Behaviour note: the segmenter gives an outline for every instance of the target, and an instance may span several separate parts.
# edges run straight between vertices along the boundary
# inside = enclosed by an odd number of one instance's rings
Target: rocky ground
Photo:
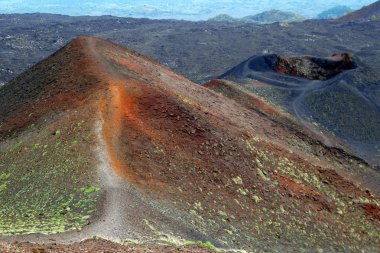
[[[27,242],[4,243],[0,243],[0,252],[5,253],[61,253],[65,252],[70,253],[80,253],[84,252],[99,253],[140,253],[154,252],[161,253],[172,253],[176,252],[189,253],[208,253],[217,252],[206,245],[197,245],[197,243],[189,243],[189,246],[171,246],[147,244],[144,245],[131,243],[125,244],[116,243],[101,239],[91,239],[76,243],[69,245],[65,245],[53,242],[45,244],[35,244]]]
[[[136,241],[173,242],[200,241],[211,247],[266,252],[330,251],[378,251],[378,218],[379,204],[376,189],[357,175],[363,174],[375,179],[379,177],[368,164],[338,147],[325,145],[307,129],[302,127],[290,114],[232,85],[219,87],[220,93],[194,83],[152,60],[128,49],[97,38],[80,36],[55,54],[27,71],[0,90],[0,126],[1,192],[0,232],[3,240],[45,243],[52,239],[62,243],[74,243],[95,236]]]
[[[323,132],[331,133],[345,142],[347,147],[358,156],[375,166],[380,166],[380,137],[378,129],[380,128],[380,114],[379,105],[380,77],[378,72],[360,58],[343,52],[328,58],[322,58],[314,56],[283,56],[273,55],[253,56],[220,76],[221,79],[228,79],[240,83],[246,90],[264,98],[271,103],[283,108],[298,118],[303,125],[316,133]],[[329,138],[324,138],[326,145],[331,145]],[[262,81],[260,86],[254,85],[257,80]]]
[[[281,92],[253,79],[245,87],[229,81],[213,81],[204,86],[197,85],[149,58],[125,48],[97,38],[82,36],[0,89],[0,193],[6,197],[0,199],[0,231],[2,243],[0,249],[6,252],[103,252],[182,252],[211,252],[217,248],[265,252],[297,252],[301,250],[317,252],[377,252],[379,243],[379,209],[378,184],[366,184],[368,178],[377,182],[379,176],[368,163],[355,156],[329,132],[319,132],[305,126],[276,102],[287,100],[293,93]],[[219,75],[252,55],[274,53],[285,55],[309,54],[324,57],[341,51],[354,53],[357,61],[375,72],[379,69],[379,22],[341,23],[322,21],[308,21],[299,24],[245,25],[198,23],[178,21],[157,21],[109,17],[73,17],[39,14],[27,15],[0,15],[0,55],[4,59],[1,78],[8,81],[27,67],[52,53],[77,34],[93,34],[119,42],[160,61],[171,68],[200,83]],[[100,239],[84,240],[96,236],[140,243],[123,245]],[[286,85],[290,77],[277,77],[268,72],[267,80]],[[361,84],[363,80],[376,79],[376,75],[358,75],[353,84]],[[307,82],[296,77],[293,81],[301,88]],[[159,246],[159,242],[175,245],[189,246]],[[266,88],[262,97],[256,90]]]
[[[191,22],[168,20],[156,20],[120,18],[108,16],[98,17],[74,17],[45,14],[26,14],[24,15],[0,15],[0,81],[7,81],[16,76],[26,69],[54,52],[76,36],[84,34],[91,35],[111,40],[157,60],[168,67],[194,81],[202,83],[223,74],[226,70],[236,65],[251,56],[272,53],[282,55],[316,55],[322,57],[326,57],[336,53],[349,52],[360,57],[363,61],[378,71],[380,67],[379,59],[380,55],[380,20],[370,22],[352,23],[344,23],[325,21],[307,21],[299,23],[290,23],[285,26],[278,23],[267,25],[215,23],[211,22]]]

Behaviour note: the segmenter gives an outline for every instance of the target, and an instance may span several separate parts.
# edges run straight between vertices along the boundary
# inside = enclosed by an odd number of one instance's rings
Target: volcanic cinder
[[[66,243],[75,242],[96,236],[118,240],[130,239],[140,242],[169,242],[179,244],[188,241],[201,241],[211,248],[254,250],[275,252],[314,251],[376,252],[380,242],[379,199],[370,187],[366,187],[359,175],[378,176],[366,162],[339,147],[331,147],[324,144],[290,114],[249,93],[232,82],[216,80],[205,86],[197,85],[148,58],[104,40],[82,36],[74,40],[55,54],[30,69],[0,89],[0,224],[0,233],[3,240],[45,242],[51,239]]]

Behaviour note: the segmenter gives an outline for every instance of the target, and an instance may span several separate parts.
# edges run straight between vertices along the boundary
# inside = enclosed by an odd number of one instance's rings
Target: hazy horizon
[[[165,1],[149,0],[140,0],[123,1],[119,0],[101,1],[82,1],[80,2],[71,0],[65,1],[54,0],[50,1],[44,0],[32,0],[28,1],[20,0],[0,0],[0,13],[4,14],[15,13],[33,13],[37,12],[70,15],[74,16],[87,15],[95,16],[102,15],[111,15],[123,17],[149,18],[160,19],[204,20],[219,14],[227,14],[236,17],[241,17],[249,15],[253,15],[267,10],[276,9],[294,12],[312,18],[316,16],[323,11],[333,7],[343,5],[353,9],[357,9],[377,1],[371,0],[353,0],[339,1],[327,0],[311,1],[296,0],[292,1],[278,0],[247,1],[245,0],[199,0],[177,1],[169,0]]]

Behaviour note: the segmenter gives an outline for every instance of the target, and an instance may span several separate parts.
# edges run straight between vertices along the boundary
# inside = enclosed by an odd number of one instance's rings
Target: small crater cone
[[[275,68],[276,72],[288,75],[296,76],[306,78],[312,80],[325,80],[329,79],[338,74],[344,71],[356,68],[356,64],[353,59],[352,55],[348,53],[342,53],[340,54],[335,54],[330,57],[324,58],[320,58],[309,56],[291,57],[293,56],[278,56],[275,64]]]

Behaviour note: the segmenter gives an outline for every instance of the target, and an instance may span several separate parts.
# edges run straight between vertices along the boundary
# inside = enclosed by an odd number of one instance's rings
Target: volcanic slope
[[[270,55],[254,56],[223,74],[220,78],[237,82],[249,92],[261,96],[273,104],[280,106],[295,116],[299,122],[317,134],[321,132],[329,132],[333,134],[353,152],[375,166],[380,165],[380,116],[379,104],[380,76],[375,71],[365,64],[357,57],[344,53],[325,58],[306,56],[286,56]],[[325,144],[332,145],[328,138],[321,137],[325,140]],[[258,80],[262,85],[256,85]]]
[[[379,197],[356,174],[357,170],[373,179],[378,175],[363,161],[338,148],[330,148],[311,137],[286,114],[255,97],[250,107],[245,103],[193,83],[151,60],[107,41],[89,37],[79,37],[62,49],[0,89],[1,144],[0,149],[0,232],[5,240],[31,240],[42,241],[52,239],[66,243],[85,239],[95,235],[116,240],[156,241],[177,244],[186,241],[210,241],[207,245],[251,251],[292,252],[319,250],[353,252],[361,251],[378,252],[380,243]],[[27,234],[49,234],[49,237]]]
[[[348,14],[342,17],[337,19],[338,22],[345,22],[370,21],[368,20],[374,21],[378,20],[380,17],[380,1],[377,1],[374,3],[364,7],[361,9]]]

